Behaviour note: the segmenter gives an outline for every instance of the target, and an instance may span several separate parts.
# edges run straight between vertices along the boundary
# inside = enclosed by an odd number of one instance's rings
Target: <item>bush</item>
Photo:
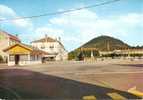
[[[68,53],[68,60],[71,60],[76,59],[76,58],[78,54],[78,50],[74,50],[76,51],[71,51],[73,52]]]
[[[72,60],[75,59],[75,55],[72,51],[72,53],[69,53],[68,56],[68,60]]]

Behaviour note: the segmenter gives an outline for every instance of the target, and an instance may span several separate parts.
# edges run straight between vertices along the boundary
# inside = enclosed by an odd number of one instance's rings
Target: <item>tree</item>
[[[72,50],[69,54],[68,52],[68,60],[71,60],[76,59],[77,56],[79,51],[77,50],[73,51]]]
[[[72,52],[68,54],[68,60],[71,60],[75,58],[74,52]]]
[[[84,60],[84,56],[83,52],[79,52],[79,54],[77,56],[77,60],[78,60],[81,61],[79,60]]]

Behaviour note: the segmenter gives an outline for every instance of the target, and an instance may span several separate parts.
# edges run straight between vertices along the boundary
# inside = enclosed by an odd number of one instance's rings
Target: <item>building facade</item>
[[[63,45],[60,40],[59,38],[59,40],[51,38],[52,37],[47,37],[47,35],[45,35],[45,37],[41,39],[37,40],[31,42],[33,47],[35,47],[48,53],[47,55],[44,55],[43,60],[46,61],[58,61],[67,60],[68,56],[68,53],[65,49]]]
[[[39,48],[34,48],[31,46],[20,43],[18,43],[11,45],[4,49],[4,53],[5,51],[8,55],[8,66],[21,65],[35,64],[39,64],[42,63],[42,57],[46,54],[45,52],[38,49]]]
[[[20,43],[20,40],[17,36],[13,35],[10,34],[4,31],[0,30],[0,54],[3,58],[3,59],[6,63],[8,54],[3,51],[3,49],[7,48],[7,47],[17,43]]]
[[[124,49],[120,50],[122,49],[110,51],[99,51],[101,57],[102,56],[115,54],[117,56],[122,57],[126,57],[130,58],[135,57],[143,58],[143,47],[142,49],[140,48],[141,49],[135,48],[127,48],[129,49]]]

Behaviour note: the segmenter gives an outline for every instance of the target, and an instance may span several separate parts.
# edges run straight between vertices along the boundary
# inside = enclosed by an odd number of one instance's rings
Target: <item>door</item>
[[[19,64],[20,56],[19,55],[15,55],[15,65],[18,65]]]

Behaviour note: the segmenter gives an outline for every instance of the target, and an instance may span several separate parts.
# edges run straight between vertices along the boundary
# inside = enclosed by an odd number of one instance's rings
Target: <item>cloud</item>
[[[142,24],[143,25],[142,21],[143,23],[143,13],[139,14],[135,13],[130,13],[124,16],[120,16],[120,20],[124,22],[125,23],[133,25]]]
[[[30,20],[20,19],[18,20],[16,20],[12,21],[12,23],[19,27],[31,29],[33,28],[33,25],[31,21]]]
[[[0,5],[0,9],[1,15],[5,15],[6,16],[7,15],[16,16],[16,14],[12,9],[7,6],[3,5]]]
[[[15,11],[11,8],[5,5],[0,5],[0,14],[1,12],[0,17],[1,20],[6,19],[4,20],[9,19],[15,18],[19,18],[21,17],[17,15]],[[7,24],[17,26],[15,27],[25,28],[29,29],[33,27],[33,25],[31,21],[26,19],[19,19],[19,20],[5,21],[3,22]]]
[[[94,13],[88,10],[82,10],[80,11],[70,12],[70,13],[62,15],[59,17],[57,17],[50,19],[50,22],[55,24],[55,23],[59,25],[70,25],[68,24],[72,25],[76,25],[77,22],[77,25],[80,25],[81,21],[83,23],[87,23],[87,21],[90,22],[97,19],[97,17],[96,13]],[[89,20],[84,20],[87,19]],[[80,20],[80,24],[79,22]]]
[[[83,44],[91,39],[100,35],[107,35],[117,37],[117,38],[125,40],[125,42],[132,41],[129,43],[136,43],[134,39],[136,37],[143,37],[143,29],[142,31],[143,23],[143,13],[138,13],[132,12],[122,15],[114,15],[110,16],[106,15],[107,16],[102,16],[91,10],[85,9],[84,10],[76,11],[65,14],[54,16],[56,17],[50,17],[45,25],[40,26],[37,28],[33,27],[33,23],[29,20],[23,19],[10,22],[11,24],[24,29],[27,30],[31,30],[26,34],[24,33],[20,35],[22,39],[32,41],[36,39],[43,37],[45,33],[49,36],[56,38],[60,36],[64,44],[68,50],[72,50],[72,49],[76,48],[82,44]],[[0,15],[0,19],[4,19],[11,18],[20,17],[14,10],[4,5],[0,5],[0,10],[1,14]],[[141,44],[143,41],[140,41]]]
[[[80,39],[81,42],[77,42],[80,43],[82,43],[87,41],[96,36],[100,34],[105,34],[103,33],[110,34],[111,34],[111,31],[109,32],[109,29],[113,29],[112,28],[114,24],[112,21],[108,20],[100,19],[95,12],[93,12],[89,10],[86,9],[84,10],[72,12],[68,14],[63,15],[53,18],[49,20],[52,25],[54,25],[58,26],[64,30],[65,30],[65,29],[69,31],[69,32],[66,31],[65,34],[70,32],[72,33],[70,35],[69,33],[69,38],[71,38],[71,35],[74,39],[72,40],[75,42],[76,42]],[[75,37],[77,38],[75,40],[74,36]],[[70,42],[71,42],[71,39],[69,39]],[[68,38],[68,36],[66,37],[67,38]],[[108,31],[109,33],[107,33]],[[69,40],[67,39],[65,39],[67,40]]]
[[[54,37],[55,38],[61,36],[63,34],[63,30],[51,28],[47,26],[47,28],[45,25],[44,27],[40,27],[35,30],[36,37],[37,36],[43,37],[46,33],[49,37]]]
[[[28,31],[27,34],[23,33],[20,34],[20,38],[21,36],[24,41],[25,42],[29,43],[30,42],[44,37],[46,33],[49,37],[51,37],[55,39],[59,38],[57,37],[62,37],[63,33],[63,30],[58,29],[54,29],[45,25],[46,26],[36,28],[31,31],[30,34]]]
[[[67,41],[67,43],[71,43],[71,41],[75,42],[79,42],[76,44],[81,44],[86,42],[93,38],[98,36],[101,35],[106,35],[113,36],[119,38],[126,37],[126,38],[130,37],[131,39],[135,34],[135,36],[139,34],[139,32],[136,33],[137,28],[138,29],[143,33],[142,29],[140,30],[139,27],[143,26],[143,13],[127,13],[126,15],[114,16],[116,15],[109,17],[108,15],[103,17],[90,10],[85,9],[85,10],[78,11],[72,12],[68,14],[64,14],[50,19],[49,21],[52,25],[56,26],[65,31],[64,34],[70,34],[68,35],[70,36],[66,35],[65,41]],[[68,33],[70,32],[71,34]],[[143,37],[143,34],[142,35]]]

